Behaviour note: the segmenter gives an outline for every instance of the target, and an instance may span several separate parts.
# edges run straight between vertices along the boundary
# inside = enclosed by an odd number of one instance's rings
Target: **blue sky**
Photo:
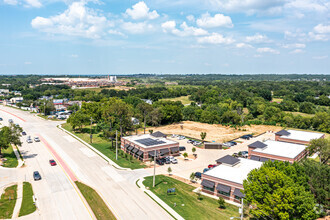
[[[120,0],[84,0],[80,1],[64,0],[0,0],[0,74],[121,74],[144,73],[217,73],[225,74],[266,73],[317,73],[330,74],[330,0],[175,0],[171,1],[165,0],[126,1]]]

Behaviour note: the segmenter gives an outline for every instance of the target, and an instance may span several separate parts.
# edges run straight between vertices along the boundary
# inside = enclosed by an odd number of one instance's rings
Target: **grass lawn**
[[[217,200],[207,197],[202,195],[200,200],[197,199],[197,194],[191,191],[195,189],[194,187],[172,178],[162,175],[157,175],[156,178],[155,188],[152,187],[152,176],[146,177],[143,183],[146,186],[161,199],[171,207],[179,214],[186,219],[207,219],[205,220],[214,219],[229,219],[230,217],[239,216],[238,207],[226,203],[226,209],[219,209]],[[176,188],[176,193],[172,195],[167,195],[167,188]],[[176,203],[176,207],[174,207],[174,203]],[[184,206],[181,205],[184,204]]]
[[[12,146],[9,146],[7,149],[3,149],[1,150],[3,158],[6,158],[7,160],[3,162],[3,167],[14,168],[18,166],[18,162]]]
[[[275,102],[280,103],[284,100],[281,98],[273,98],[272,101]]]
[[[160,100],[163,101],[181,101],[183,105],[186,105],[191,103],[193,101],[189,100],[189,96],[180,96],[182,97],[170,98],[165,98]]]
[[[23,182],[23,197],[21,207],[19,213],[19,217],[27,215],[34,212],[36,210],[36,206],[34,205],[33,198],[33,192],[32,185],[28,182]]]
[[[78,181],[75,182],[79,189],[91,208],[94,214],[98,220],[109,220],[116,219],[112,212],[110,211],[108,207],[103,200],[98,194],[95,190],[84,184]]]
[[[134,158],[132,160],[126,159],[123,153],[125,153],[124,152],[120,150],[120,145],[118,142],[118,160],[114,159],[116,158],[116,153],[114,149],[115,148],[111,148],[111,142],[101,137],[100,138],[100,133],[94,133],[93,136],[93,142],[91,145],[105,155],[110,159],[122,167],[134,169],[144,168],[145,166],[142,162]],[[68,124],[63,124],[62,127],[63,128],[71,132],[88,143],[90,143],[90,138],[89,129],[88,127],[84,128],[82,133],[77,132],[73,132],[72,127]]]
[[[310,114],[299,112],[295,112],[285,111],[285,113],[290,113],[294,115],[295,116],[300,115],[304,117],[312,117],[316,115],[314,114]]]
[[[17,198],[17,185],[12,185],[14,186],[7,187],[4,192],[1,196],[0,203],[0,219],[11,219],[13,213]],[[9,199],[10,197],[10,201]]]

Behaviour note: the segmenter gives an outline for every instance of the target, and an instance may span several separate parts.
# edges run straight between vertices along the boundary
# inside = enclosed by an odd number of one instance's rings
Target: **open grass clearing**
[[[103,200],[100,196],[95,190],[88,186],[76,180],[76,184],[92,210],[94,214],[98,220],[113,220],[117,219],[115,217]]]
[[[33,190],[32,185],[28,182],[23,182],[23,197],[21,207],[19,213],[19,217],[27,215],[33,213],[35,210],[36,212],[36,207],[33,201]]]
[[[4,160],[2,165],[3,167],[14,168],[18,166],[18,161],[16,156],[13,150],[13,147],[10,145],[7,149],[3,149],[1,150],[2,154],[2,155],[5,160]]]
[[[168,98],[160,99],[160,101],[182,101],[180,102],[184,105],[188,105],[192,103],[191,102],[193,101],[189,100],[189,96],[183,96],[179,97],[173,98]]]
[[[198,195],[193,191],[195,188],[192,186],[175,179],[162,175],[157,175],[156,177],[155,188],[152,187],[152,176],[146,177],[143,184],[147,187],[168,205],[173,208],[176,212],[186,219],[229,219],[234,216],[239,216],[238,211],[238,207],[230,204],[226,204],[226,209],[218,209],[218,201],[212,198],[205,196],[201,195],[200,199],[198,199]],[[176,191],[174,194],[170,195],[167,194],[167,189],[175,187]],[[177,205],[174,207],[174,203]]]
[[[16,202],[17,198],[17,185],[12,185],[14,186],[7,187],[4,192],[1,196],[0,203],[0,219],[11,219],[12,217]]]
[[[295,116],[300,115],[304,117],[312,117],[316,115],[314,114],[310,114],[299,112],[295,112],[285,111],[285,113],[290,113],[294,115]]]
[[[120,148],[120,143],[118,143],[118,160],[116,160],[116,155],[115,148],[110,147],[112,146],[112,145],[110,141],[105,139],[101,137],[101,133],[96,133],[96,129],[93,129],[94,133],[93,134],[93,142],[91,145],[117,164],[122,167],[134,169],[137,169],[147,167],[143,163],[135,158],[131,158],[128,154],[126,157],[124,153]],[[82,132],[74,132],[70,124],[63,124],[62,127],[63,128],[71,132],[83,140],[88,143],[90,143],[90,134],[89,132],[90,130],[88,126],[82,129]]]

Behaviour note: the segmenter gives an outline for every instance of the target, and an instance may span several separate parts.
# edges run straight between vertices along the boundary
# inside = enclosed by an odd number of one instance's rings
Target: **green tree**
[[[22,144],[21,140],[20,139],[22,131],[23,131],[22,128],[17,125],[16,125],[13,124],[8,127],[9,126],[5,126],[0,129],[0,155],[2,155],[2,149],[6,149],[11,145],[21,146]]]
[[[196,152],[196,148],[194,146],[192,149],[192,153],[195,153]]]
[[[200,135],[201,138],[204,143],[204,139],[206,138],[207,133],[205,132],[201,132]]]
[[[82,130],[82,126],[88,124],[90,120],[88,116],[83,112],[80,110],[78,110],[78,111],[70,115],[70,116],[67,121],[72,127],[74,130],[78,127],[81,132]]]
[[[224,209],[226,208],[225,204],[225,200],[221,197],[219,197],[218,202],[219,208]]]
[[[288,176],[274,167],[270,167],[262,166],[261,168],[253,170],[249,173],[247,178],[243,183],[246,201],[253,207],[250,212],[256,219],[314,219],[317,217],[314,209],[315,205],[313,196],[310,192],[306,191],[304,187],[297,184]]]
[[[192,182],[194,182],[196,178],[195,173],[196,172],[192,172],[190,176],[191,183]]]
[[[160,124],[162,117],[162,113],[160,109],[161,108],[154,108],[150,113],[150,123],[154,126],[158,126]]]
[[[167,171],[169,174],[170,176],[172,172],[172,170],[170,166],[169,166],[167,170]]]
[[[182,154],[184,155],[183,156],[186,161],[187,156],[188,158],[188,153],[186,152]]]
[[[144,135],[146,131],[147,116],[148,117],[150,113],[153,109],[151,105],[144,102],[137,104],[137,109],[140,111],[143,116],[144,126]]]
[[[109,108],[110,112],[112,112],[115,117],[119,119],[120,132],[120,136],[124,135],[123,134],[123,130],[130,127],[131,125],[131,118],[132,112],[129,105],[124,102],[123,101],[118,99],[114,99],[113,102]]]
[[[327,164],[329,160],[330,156],[330,141],[329,139],[325,139],[319,138],[321,139],[315,139],[311,140],[308,149],[308,151],[310,154],[311,155],[318,152],[319,153],[320,163],[325,164]]]

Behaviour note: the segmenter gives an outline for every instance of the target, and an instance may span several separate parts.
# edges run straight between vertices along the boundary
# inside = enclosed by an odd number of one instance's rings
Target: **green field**
[[[110,211],[108,207],[103,200],[95,190],[88,186],[80,182],[77,181],[75,182],[79,189],[82,194],[88,203],[97,219],[100,220],[114,220],[116,219],[112,212]]]
[[[33,213],[35,210],[36,212],[36,206],[34,205],[33,198],[33,192],[32,185],[28,182],[23,182],[23,197],[21,206],[19,214],[19,217],[27,215]]]
[[[0,219],[11,219],[15,206],[17,198],[17,185],[12,185],[14,186],[7,187],[4,192],[1,196],[0,203]]]
[[[160,99],[160,101],[181,101],[183,105],[186,105],[191,104],[191,102],[193,101],[189,100],[189,96],[182,96],[180,97],[172,98],[168,98]]]
[[[101,137],[100,138],[101,133],[93,133],[93,142],[91,145],[105,155],[110,159],[122,167],[134,169],[144,168],[145,166],[142,162],[138,160],[133,157],[131,161],[123,155],[123,151],[120,150],[120,145],[118,142],[118,160],[114,159],[116,158],[116,153],[114,149],[115,148],[111,148],[111,142],[108,141]],[[90,142],[90,137],[89,130],[90,130],[88,127],[84,128],[82,133],[78,132],[73,132],[72,127],[68,124],[63,124],[62,127],[63,128],[71,132],[80,138],[88,143]]]
[[[290,113],[294,115],[295,116],[300,115],[304,117],[312,117],[316,115],[314,114],[310,114],[299,112],[295,112],[285,111],[285,113]]]
[[[226,204],[226,209],[219,209],[217,200],[207,197],[202,195],[199,200],[196,193],[191,191],[195,189],[194,187],[172,178],[165,176],[161,175],[157,175],[156,178],[155,188],[152,187],[152,176],[146,177],[143,184],[147,187],[168,205],[173,208],[176,212],[186,219],[203,219],[207,220],[212,219],[230,219],[230,217],[235,217],[239,216],[238,207],[230,204]],[[167,188],[176,188],[175,194],[167,195]],[[174,207],[174,203],[176,203],[176,207]]]
[[[2,164],[3,167],[14,168],[18,166],[18,161],[15,154],[13,150],[13,148],[14,147],[10,146],[6,149],[2,149],[2,154],[5,159],[7,159],[8,160],[4,161],[3,166]]]
[[[275,102],[280,103],[284,100],[281,98],[273,98],[272,101]]]

